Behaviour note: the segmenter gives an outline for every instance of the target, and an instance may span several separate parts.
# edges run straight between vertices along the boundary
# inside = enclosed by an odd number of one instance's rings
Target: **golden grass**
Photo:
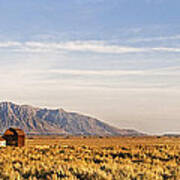
[[[91,180],[95,179],[100,180],[144,180],[161,180],[165,179],[180,180],[180,138],[169,138],[143,137],[135,138],[131,137],[111,138],[57,138],[47,137],[45,138],[26,139],[26,146],[22,148],[8,147],[0,149],[0,179],[55,179],[70,179],[74,180],[79,179]]]

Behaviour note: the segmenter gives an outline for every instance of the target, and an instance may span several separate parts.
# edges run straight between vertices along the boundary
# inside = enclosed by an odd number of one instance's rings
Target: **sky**
[[[84,0],[52,0],[0,0],[0,101],[10,101],[19,104],[28,104],[39,107],[58,108],[63,108],[68,111],[78,112],[84,114],[90,115],[110,124],[120,128],[131,128],[152,134],[157,134],[167,132],[171,132],[180,133],[180,100],[180,23],[179,0]]]

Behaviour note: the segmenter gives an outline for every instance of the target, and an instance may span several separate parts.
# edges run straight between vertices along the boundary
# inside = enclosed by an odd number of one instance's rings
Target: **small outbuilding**
[[[6,147],[6,140],[4,138],[0,137],[0,147]]]
[[[6,141],[6,145],[15,146],[21,147],[25,145],[25,134],[23,130],[16,128],[10,128],[6,130],[3,136],[3,137]]]

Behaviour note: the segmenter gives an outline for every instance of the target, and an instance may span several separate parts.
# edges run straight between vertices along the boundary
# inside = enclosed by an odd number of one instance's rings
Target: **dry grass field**
[[[76,137],[72,138],[52,137],[37,137],[26,139],[26,146],[22,148],[14,147],[0,148],[0,179],[30,179],[34,180],[39,179],[53,179],[90,180],[96,179],[99,180],[164,180],[169,179],[176,180],[180,180],[180,138],[172,138],[164,137],[160,138],[154,137],[137,137],[101,138],[86,138]]]

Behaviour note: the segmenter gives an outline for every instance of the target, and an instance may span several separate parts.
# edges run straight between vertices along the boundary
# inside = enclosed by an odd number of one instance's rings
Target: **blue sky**
[[[70,2],[66,0],[40,0],[36,1],[28,0],[0,0],[0,81],[1,85],[0,92],[0,100],[4,101],[7,100],[22,104],[31,104],[37,106],[54,108],[61,107],[67,110],[79,112],[97,117],[104,121],[122,128],[132,128],[151,133],[176,132],[180,131],[179,119],[180,95],[180,26],[179,22],[180,16],[179,10],[180,2],[177,0],[110,0],[73,0]]]

